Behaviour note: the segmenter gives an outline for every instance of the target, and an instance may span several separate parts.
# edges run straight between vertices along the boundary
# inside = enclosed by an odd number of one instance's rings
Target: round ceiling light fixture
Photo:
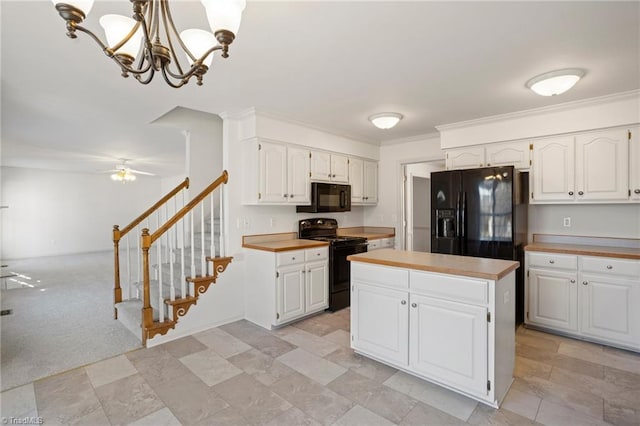
[[[526,84],[527,87],[536,93],[542,96],[553,96],[561,94],[569,90],[585,75],[585,71],[581,69],[563,69],[542,74],[530,79]]]
[[[397,125],[399,121],[403,118],[402,114],[391,112],[385,112],[383,113],[379,113],[369,116],[368,120],[372,122],[373,125],[380,129],[389,129]]]

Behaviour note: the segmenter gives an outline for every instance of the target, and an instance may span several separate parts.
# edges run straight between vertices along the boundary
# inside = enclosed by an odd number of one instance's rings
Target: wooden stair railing
[[[121,230],[118,225],[113,225],[114,260],[114,304],[122,302],[122,293],[120,273],[120,249],[119,245],[122,238],[157,211],[182,191],[189,188],[189,179],[188,177],[159,200],[152,206],[139,216]],[[117,320],[117,309],[114,308],[114,316]]]
[[[158,334],[164,335],[170,329],[174,328],[180,316],[184,316],[190,307],[196,304],[199,296],[207,290],[210,284],[215,283],[219,273],[223,272],[231,261],[232,257],[223,257],[223,244],[224,238],[222,221],[220,227],[220,257],[216,257],[212,238],[211,256],[202,257],[203,267],[201,271],[201,276],[195,276],[193,265],[194,261],[192,249],[192,276],[185,277],[186,281],[193,285],[193,289],[188,296],[183,291],[178,299],[175,295],[173,287],[171,287],[171,296],[165,299],[162,293],[162,281],[159,282],[160,297],[167,306],[172,308],[172,319],[164,319],[164,311],[160,314],[158,322],[154,320],[153,309],[151,302],[151,283],[150,258],[149,253],[154,243],[158,242],[164,234],[173,229],[191,212],[191,238],[193,248],[193,211],[197,206],[201,206],[201,223],[204,227],[204,202],[207,196],[211,195],[211,225],[213,228],[213,193],[220,185],[228,183],[228,173],[225,169],[218,178],[168,220],[153,233],[146,228],[142,230],[141,242],[143,275],[142,326],[142,343],[146,347],[146,341]],[[204,266],[205,261],[214,263],[210,275]],[[220,220],[222,220],[223,201],[221,192],[220,207]],[[202,251],[204,254],[204,235],[202,242]],[[202,236],[205,229],[201,229]]]

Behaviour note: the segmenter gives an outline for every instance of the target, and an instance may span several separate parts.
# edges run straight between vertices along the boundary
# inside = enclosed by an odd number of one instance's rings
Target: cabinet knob
[[[337,176],[334,174],[331,176],[334,178]]]
[[[584,192],[583,191],[579,191],[578,194],[579,195],[584,195]]]
[[[292,261],[295,261],[297,259],[294,257],[292,257]]]
[[[612,265],[608,265],[605,267],[609,270],[613,269],[613,266]]]
[[[402,305],[406,305],[407,301],[406,303],[406,300],[402,300],[401,303]]]
[[[491,166],[491,164],[489,163],[487,163],[487,166]]]
[[[635,189],[634,192],[636,194],[640,194],[640,189]]]
[[[303,268],[302,273],[306,273],[306,272]]]
[[[574,194],[574,192],[573,191],[569,191],[568,194],[568,195],[573,196]]]
[[[575,279],[571,279],[570,282],[570,283],[574,283],[577,281]]]
[[[288,197],[288,194],[283,194],[283,197],[286,198]]]
[[[414,309],[415,307],[416,309],[417,305],[416,303],[412,303],[411,305]]]
[[[294,198],[294,196],[295,195],[291,194],[290,193],[289,198]]]
[[[331,176],[331,174],[328,174],[329,179]]]
[[[554,264],[556,262],[552,259],[550,260],[549,261],[550,264]]]
[[[307,272],[310,273],[311,273],[311,272],[310,268]]]
[[[587,281],[583,281],[582,284],[586,286],[587,284],[588,286],[588,282]]]

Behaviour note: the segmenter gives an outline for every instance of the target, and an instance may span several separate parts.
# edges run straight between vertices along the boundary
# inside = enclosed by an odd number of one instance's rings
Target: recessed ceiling
[[[132,165],[165,176],[182,172],[184,139],[179,130],[150,124],[176,107],[212,115],[232,109],[252,107],[373,144],[436,132],[434,126],[627,91],[640,88],[640,2],[378,2],[315,2],[311,1],[281,2],[248,1],[239,32],[227,59],[216,57],[200,88],[193,82],[181,89],[171,89],[158,77],[146,87],[120,76],[120,72],[89,37],[81,33],[75,41],[66,37],[64,25],[50,1],[5,1],[1,3],[2,70],[2,165],[96,171],[116,164],[118,158],[132,158]],[[586,76],[570,92],[551,98],[539,97],[524,86],[531,77],[556,69],[576,67],[586,70]],[[178,28],[208,28],[200,2],[173,1],[173,14]],[[106,13],[130,14],[131,2],[97,1],[85,25],[99,33],[98,17]],[[405,117],[394,129],[378,130],[366,118],[379,111],[397,111]]]

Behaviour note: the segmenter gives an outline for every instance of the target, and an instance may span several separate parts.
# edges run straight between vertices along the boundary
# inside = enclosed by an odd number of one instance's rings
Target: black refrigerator
[[[527,239],[527,229],[528,173],[522,173],[509,166],[437,172],[431,173],[431,252],[520,261],[520,266],[516,272],[516,325],[524,321],[524,256],[523,249]]]

